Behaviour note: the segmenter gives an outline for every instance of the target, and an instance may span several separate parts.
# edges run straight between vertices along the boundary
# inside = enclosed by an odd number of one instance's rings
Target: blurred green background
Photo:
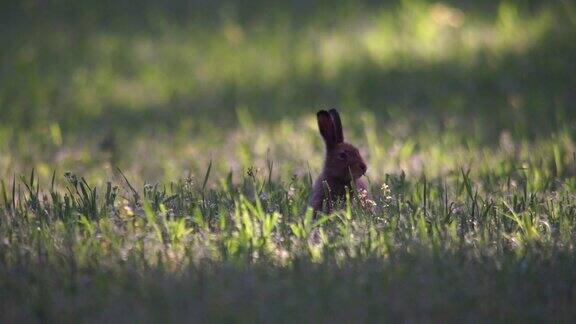
[[[116,165],[137,181],[160,181],[203,172],[211,159],[216,173],[241,172],[250,166],[262,167],[273,160],[280,177],[319,171],[323,148],[315,126],[315,112],[322,108],[339,107],[349,140],[361,147],[369,162],[371,179],[382,179],[385,173],[403,169],[410,175],[440,175],[464,165],[475,165],[474,171],[493,170],[508,160],[507,169],[520,163],[535,164],[558,175],[573,158],[576,123],[576,3],[572,1],[341,1],[207,1],[2,1],[0,11],[0,179],[36,168],[41,178],[48,179],[53,171],[73,170],[100,184],[112,175]]]

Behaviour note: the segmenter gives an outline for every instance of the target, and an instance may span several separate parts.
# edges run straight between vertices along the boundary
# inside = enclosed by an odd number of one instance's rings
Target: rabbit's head
[[[357,148],[348,143],[344,142],[343,130],[341,120],[338,112],[335,108],[328,111],[322,110],[318,111],[317,115],[318,127],[326,145],[326,157],[324,166],[324,170],[326,177],[332,179],[343,182],[348,182],[359,178],[366,173],[367,167]]]

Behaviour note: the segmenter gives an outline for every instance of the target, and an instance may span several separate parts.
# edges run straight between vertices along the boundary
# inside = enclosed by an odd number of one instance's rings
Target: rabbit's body
[[[323,172],[316,180],[313,187],[313,193],[311,201],[311,205],[314,211],[318,211],[322,209],[325,202],[327,208],[326,212],[330,212],[334,204],[335,204],[339,201],[344,202],[346,198],[346,190],[351,187],[351,182],[341,181],[337,179],[329,179]],[[367,190],[367,184],[361,179],[355,179],[355,186],[356,190],[361,191]]]
[[[335,202],[345,200],[347,188],[366,191],[367,185],[360,178],[365,174],[367,167],[358,150],[351,144],[344,142],[343,132],[339,114],[335,109],[331,109],[329,112],[322,110],[317,113],[318,124],[320,132],[326,145],[326,153],[323,171],[314,183],[311,205],[315,213],[326,207],[323,211],[327,212],[331,211]]]

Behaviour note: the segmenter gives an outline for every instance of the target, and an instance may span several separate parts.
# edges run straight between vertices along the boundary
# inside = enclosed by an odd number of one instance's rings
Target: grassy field
[[[390,1],[245,2],[196,0],[167,2],[145,1],[28,1],[0,3],[0,277],[0,322],[381,322],[574,322],[576,316],[576,3],[572,1]],[[312,181],[322,168],[323,144],[316,125],[315,111],[338,106],[348,140],[359,147],[366,159],[373,206],[366,209],[352,193],[345,209],[313,219],[308,205]]]

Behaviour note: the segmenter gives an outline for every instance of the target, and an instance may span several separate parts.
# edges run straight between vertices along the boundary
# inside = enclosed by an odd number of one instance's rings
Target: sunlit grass
[[[467,317],[478,320],[535,317],[542,319],[571,318],[570,296],[564,293],[573,277],[574,196],[575,182],[562,180],[544,171],[539,176],[526,168],[525,172],[490,173],[476,177],[471,176],[472,170],[461,169],[441,178],[410,179],[398,173],[387,176],[384,182],[373,183],[373,210],[360,205],[354,196],[349,196],[347,208],[314,219],[308,205],[310,182],[306,177],[273,179],[266,173],[248,172],[235,185],[230,178],[221,178],[213,189],[204,185],[211,169],[203,178],[185,178],[169,184],[146,185],[136,189],[126,179],[102,186],[93,186],[74,174],[58,175],[52,188],[40,186],[34,173],[11,183],[3,182],[0,199],[0,288],[12,292],[10,299],[0,298],[4,308],[3,318],[9,320],[36,318],[55,320],[100,319],[116,315],[115,322],[132,320],[111,308],[117,297],[134,300],[120,309],[135,307],[145,315],[184,319],[200,309],[211,319],[220,319],[223,313],[235,319],[274,318],[328,319],[333,311],[312,309],[330,301],[344,317],[354,309],[366,311],[376,304],[380,310],[365,315],[367,319],[391,319],[391,311],[401,318],[411,319],[423,316],[435,319]],[[259,298],[244,300],[241,296],[253,289],[260,293],[276,288],[291,297],[268,306],[271,312],[261,312]],[[190,306],[184,309],[145,307],[147,298],[168,298]],[[217,298],[203,307],[184,302],[191,292],[200,298]],[[537,305],[542,299],[548,306],[525,313],[522,306],[508,304],[519,297],[525,305]],[[461,300],[451,300],[447,290],[476,300],[471,306]],[[157,279],[188,287],[177,289],[166,282],[160,292],[152,285]],[[298,315],[284,313],[292,303],[307,311]],[[235,313],[229,302],[235,303],[248,301],[242,313]],[[383,296],[366,304],[361,300],[372,297],[367,285]],[[438,303],[447,303],[450,311],[437,314],[434,310]],[[548,294],[541,297],[531,296],[545,287]],[[270,276],[285,283],[277,288]],[[241,285],[246,280],[254,280],[254,285]],[[528,295],[518,295],[518,289],[528,291]],[[399,298],[392,305],[389,298],[395,295]],[[219,311],[214,313],[209,310],[221,304]],[[63,307],[74,300],[75,307]],[[380,285],[382,279],[393,286]],[[98,303],[86,302],[95,297]],[[576,164],[568,167],[574,173]]]
[[[170,110],[175,101],[198,103],[208,100],[214,102],[214,108],[228,103],[216,99],[232,87],[240,103],[256,89],[263,91],[280,84],[287,88],[287,96],[299,96],[291,82],[320,77],[318,83],[341,82],[349,71],[367,66],[384,70],[405,66],[413,69],[435,63],[469,66],[474,65],[483,56],[488,56],[492,64],[496,64],[508,53],[522,54],[529,51],[547,35],[556,30],[575,29],[568,21],[559,26],[557,16],[574,9],[566,5],[544,6],[538,11],[528,11],[511,2],[504,2],[499,5],[492,20],[480,18],[448,4],[419,1],[404,1],[397,6],[354,13],[342,17],[338,24],[311,24],[292,28],[297,21],[279,19],[272,24],[241,24],[231,16],[216,28],[202,29],[195,25],[184,26],[158,21],[158,31],[154,33],[137,33],[129,35],[113,31],[99,30],[82,34],[80,43],[72,41],[77,31],[65,24],[55,31],[47,29],[37,31],[39,35],[25,39],[22,45],[17,44],[3,55],[7,65],[2,81],[6,86],[1,104],[14,115],[19,106],[37,114],[38,118],[65,117],[65,111],[78,111],[89,116],[101,116],[110,108],[134,110],[163,109]],[[17,86],[28,91],[15,92]],[[228,111],[235,107],[222,107]]]
[[[128,139],[129,143],[121,142],[115,152],[102,151],[100,142],[88,139],[79,145],[65,146],[56,145],[58,137],[38,142],[22,140],[22,144],[29,148],[28,163],[20,164],[16,157],[23,158],[23,152],[6,150],[17,155],[3,155],[0,165],[4,171],[4,177],[10,178],[13,173],[27,172],[28,168],[35,167],[44,183],[48,181],[55,166],[60,172],[72,170],[100,183],[114,177],[114,167],[121,166],[138,184],[147,181],[165,181],[203,172],[210,161],[214,162],[214,173],[219,177],[232,171],[236,180],[251,166],[263,171],[271,160],[275,163],[274,176],[287,178],[293,175],[306,176],[310,171],[314,176],[320,171],[324,150],[313,114],[297,120],[285,119],[275,124],[269,125],[254,123],[245,111],[243,125],[231,131],[221,132],[217,130],[192,137],[185,133],[176,136],[142,135]],[[563,177],[571,176],[570,167],[574,164],[575,140],[573,133],[567,130],[561,130],[552,137],[534,141],[514,139],[508,132],[503,132],[494,146],[486,146],[482,142],[450,132],[441,133],[436,130],[420,130],[408,135],[393,129],[379,129],[373,115],[368,112],[361,113],[344,110],[343,115],[347,139],[358,146],[369,163],[368,177],[375,181],[382,181],[387,173],[403,170],[411,177],[418,177],[423,174],[432,177],[444,176],[462,167],[472,169],[476,175],[510,173],[517,169],[525,169],[537,176],[546,177],[552,175]],[[359,119],[353,122],[349,119]]]
[[[574,35],[574,24],[559,17],[575,10],[568,5],[542,6],[532,11],[509,1],[498,4],[492,20],[445,3],[406,1],[391,7],[342,11],[337,25],[323,19],[308,21],[300,27],[290,16],[246,25],[231,13],[224,14],[220,24],[202,28],[195,24],[172,24],[157,18],[155,32],[128,33],[95,28],[79,34],[79,42],[71,41],[77,30],[65,24],[53,30],[44,28],[25,37],[21,44],[12,41],[4,54],[0,105],[4,123],[0,130],[0,175],[5,176],[35,167],[43,177],[49,177],[51,168],[70,169],[102,175],[102,166],[111,161],[144,178],[168,180],[202,169],[213,158],[218,173],[254,165],[265,166],[267,153],[276,161],[283,174],[305,172],[308,162],[314,171],[319,169],[321,145],[314,129],[313,112],[333,103],[345,111],[349,136],[365,150],[371,161],[371,176],[377,179],[398,168],[432,176],[462,164],[485,165],[489,155],[497,162],[507,156],[494,147],[478,157],[487,137],[493,143],[512,137],[513,146],[522,146],[521,153],[555,141],[546,130],[541,143],[523,143],[525,137],[538,133],[537,119],[562,127],[554,131],[561,139],[559,145],[567,160],[573,148],[569,108],[562,87],[569,87],[571,77],[553,67],[566,61],[563,57],[523,66],[528,71],[504,70],[509,59],[520,60],[551,35]],[[557,74],[549,88],[543,88],[532,79],[524,85],[518,78],[540,66],[551,67],[534,75]],[[110,135],[116,147],[112,157],[97,150]],[[145,156],[164,156],[159,161]]]

